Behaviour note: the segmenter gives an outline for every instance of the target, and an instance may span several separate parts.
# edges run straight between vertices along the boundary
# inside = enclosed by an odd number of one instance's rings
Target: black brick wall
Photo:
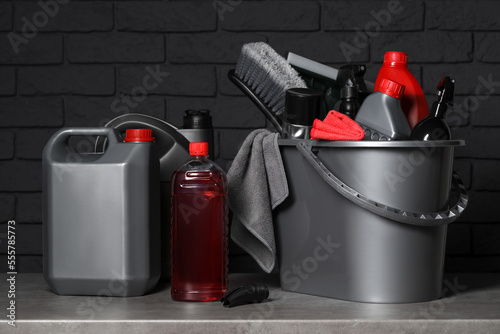
[[[367,78],[374,81],[385,52],[391,48],[409,53],[410,69],[421,83],[430,104],[434,99],[435,85],[444,74],[456,78],[456,108],[447,115],[455,138],[466,139],[468,146],[457,149],[455,167],[462,177],[470,191],[470,205],[463,217],[449,226],[446,266],[448,272],[500,272],[500,215],[496,211],[500,198],[500,115],[498,111],[500,100],[500,3],[496,1],[275,1],[227,0],[201,1],[92,1],[44,0],[39,1],[0,1],[0,271],[6,270],[6,220],[16,219],[17,225],[17,247],[19,272],[38,272],[42,270],[41,211],[41,153],[47,139],[61,126],[98,126],[124,112],[146,113],[166,120],[179,127],[184,109],[208,108],[212,111],[217,137],[217,162],[226,169],[250,130],[267,126],[264,116],[226,78],[227,70],[234,66],[242,44],[254,41],[266,41],[281,54],[291,51],[334,66],[340,66],[349,60],[368,64]],[[138,88],[149,69],[156,70],[169,73],[145,98]],[[256,270],[256,264],[238,248],[231,247],[231,270],[236,271]],[[36,33],[30,30],[16,52],[8,38],[14,33],[22,37],[27,24],[36,25]],[[357,49],[347,59],[340,49],[344,42]],[[359,37],[366,27],[372,27],[369,43]],[[122,97],[139,101],[133,108],[119,102]],[[374,17],[390,8],[396,9],[390,17],[378,15],[378,28]]]

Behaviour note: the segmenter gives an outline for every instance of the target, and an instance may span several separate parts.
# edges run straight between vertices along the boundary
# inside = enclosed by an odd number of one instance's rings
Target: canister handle
[[[413,225],[424,226],[436,226],[448,224],[456,220],[466,208],[468,203],[468,196],[467,191],[460,178],[456,173],[453,173],[452,184],[452,191],[457,192],[457,200],[450,209],[443,211],[431,213],[417,213],[391,207],[372,200],[346,185],[331,172],[319,159],[312,151],[310,146],[306,145],[306,143],[301,141],[296,146],[297,149],[323,179],[334,189],[340,194],[352,202],[369,211],[380,216],[399,222]]]
[[[160,171],[162,181],[169,183],[173,172],[175,172],[180,165],[189,158],[189,140],[181,134],[177,128],[163,120],[148,115],[140,114],[125,114],[117,117],[106,124],[105,127],[116,130],[119,134],[124,133],[127,129],[142,128],[148,128],[153,130],[153,134],[155,138],[155,149],[160,159]],[[107,144],[102,138],[98,138],[95,143],[95,152],[103,152]]]
[[[64,143],[68,140],[69,137],[76,136],[103,136],[107,137],[110,144],[115,144],[121,142],[115,130],[111,128],[98,128],[82,127],[77,128],[64,128],[55,133],[52,138],[52,144],[56,145]]]

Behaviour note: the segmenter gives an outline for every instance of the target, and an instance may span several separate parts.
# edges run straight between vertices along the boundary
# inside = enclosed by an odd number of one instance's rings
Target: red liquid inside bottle
[[[179,168],[172,178],[172,197],[171,264],[171,296],[173,300],[206,302],[219,300],[227,290],[228,278],[228,266],[227,184],[225,172],[208,158],[208,143],[190,143],[191,160]]]

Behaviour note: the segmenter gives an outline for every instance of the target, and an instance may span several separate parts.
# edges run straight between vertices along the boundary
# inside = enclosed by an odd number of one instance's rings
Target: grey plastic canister
[[[124,142],[112,128],[65,128],[54,134],[44,148],[42,163],[43,169],[43,200],[44,278],[55,293],[63,295],[136,296],[142,295],[154,288],[160,276],[160,189],[159,160],[153,142]],[[68,150],[68,139],[73,136],[105,136],[108,140],[108,147],[103,153],[79,154]]]
[[[368,142],[337,142],[280,140],[279,143],[290,191],[289,197],[274,211],[281,285],[284,290],[353,301],[380,303],[407,303],[433,300],[441,297],[447,226],[457,218],[466,207],[468,199],[466,191],[458,176],[452,174],[454,147],[466,144],[461,140],[428,142],[406,141]]]

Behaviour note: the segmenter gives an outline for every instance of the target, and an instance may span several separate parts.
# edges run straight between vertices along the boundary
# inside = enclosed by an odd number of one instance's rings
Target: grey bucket
[[[435,300],[441,297],[447,225],[460,216],[468,203],[467,193],[458,176],[452,172],[454,148],[466,144],[461,140],[422,142],[413,141],[359,142],[328,142],[308,140],[280,140],[279,143],[291,195],[275,210],[275,224],[281,285],[283,290],[353,301],[380,303],[405,303]]]

